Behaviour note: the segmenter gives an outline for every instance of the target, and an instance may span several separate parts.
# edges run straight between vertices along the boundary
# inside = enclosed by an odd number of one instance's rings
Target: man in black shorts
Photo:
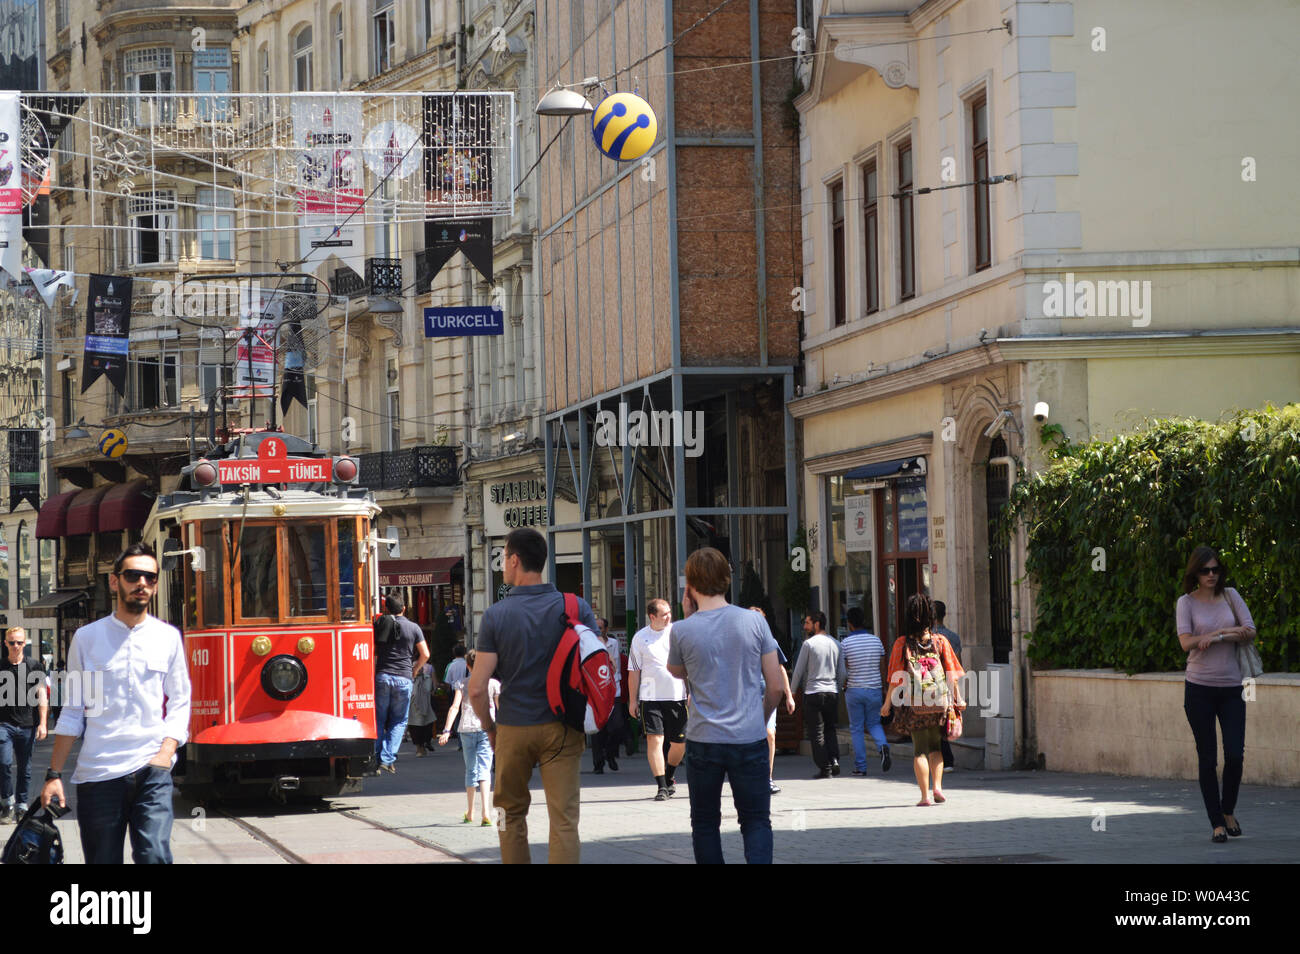
[[[671,608],[664,599],[654,599],[646,606],[650,624],[636,633],[629,648],[628,680],[629,714],[636,719],[640,708],[647,741],[647,757],[658,787],[654,800],[663,802],[675,794],[674,774],[685,755],[686,704],[687,692],[685,682],[672,676],[667,669],[671,624]]]

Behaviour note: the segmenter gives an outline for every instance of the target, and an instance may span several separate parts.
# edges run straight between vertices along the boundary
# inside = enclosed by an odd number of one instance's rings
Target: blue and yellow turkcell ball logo
[[[645,100],[632,93],[615,93],[605,97],[592,113],[593,137],[598,148],[603,154],[617,161],[629,161],[641,158],[654,144],[657,134],[657,121],[653,110]]]
[[[123,430],[115,428],[103,430],[97,445],[99,452],[107,458],[118,458],[125,454],[128,447],[127,438]]]

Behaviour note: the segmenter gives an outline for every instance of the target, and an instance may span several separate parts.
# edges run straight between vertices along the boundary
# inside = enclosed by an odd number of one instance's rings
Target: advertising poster
[[[82,388],[82,394],[102,375],[106,376],[120,394],[125,395],[133,279],[92,273],[89,277],[87,321]]]

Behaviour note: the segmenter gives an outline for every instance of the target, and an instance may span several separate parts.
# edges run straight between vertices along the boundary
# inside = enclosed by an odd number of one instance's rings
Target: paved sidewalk
[[[1214,845],[1195,782],[1041,772],[958,772],[944,776],[948,803],[921,808],[909,760],[897,761],[891,773],[881,776],[874,761],[870,777],[813,781],[811,759],[794,755],[777,757],[775,774],[784,791],[771,799],[777,863],[1034,861],[1052,863],[1279,863],[1300,860],[1300,788],[1243,787],[1238,814],[1245,836]],[[644,754],[620,759],[621,772],[592,775],[588,753],[583,760],[581,830],[585,863],[692,863],[686,771],[679,771],[677,798],[657,803]],[[464,823],[463,761],[453,744],[419,760],[404,743],[395,775],[367,779],[364,793],[331,801],[332,808],[352,810],[367,820],[474,862],[499,863],[496,829]],[[281,863],[281,858],[229,821],[211,816],[196,830],[192,807],[178,800],[172,847],[178,863]],[[343,831],[343,816],[327,813],[277,821],[337,852],[330,862],[369,861],[399,845],[396,835],[356,822]],[[534,862],[545,861],[548,824],[539,775],[534,774],[529,833]],[[723,847],[729,862],[743,862],[742,844],[728,789],[723,789]],[[69,864],[81,860],[74,815],[61,822]],[[267,828],[268,802],[244,815],[253,824]],[[407,853],[388,856],[392,860],[420,860],[419,847],[407,841]],[[36,766],[48,764],[47,744],[38,747]],[[352,848],[335,843],[345,833]]]
[[[957,772],[944,776],[948,803],[921,808],[909,761],[896,762],[889,775],[850,776],[814,782],[808,757],[777,756],[775,773],[782,792],[771,799],[777,863],[992,861],[997,859],[1078,863],[1274,863],[1300,860],[1300,788],[1244,786],[1237,813],[1245,834],[1223,846],[1209,842],[1210,829],[1195,782],[1041,772]],[[590,774],[590,753],[584,757],[581,828],[584,863],[693,862],[685,769],[678,773],[678,796],[668,802],[654,802],[655,788],[643,755],[620,759],[620,773]],[[417,761],[409,751],[400,759],[397,775],[370,780],[363,795],[345,801],[361,813],[475,862],[498,863],[495,831],[459,823],[465,807],[461,758],[453,747]],[[534,776],[529,832],[534,862],[545,861],[548,824],[539,776]],[[743,862],[742,842],[728,789],[723,789],[723,845],[728,861]]]

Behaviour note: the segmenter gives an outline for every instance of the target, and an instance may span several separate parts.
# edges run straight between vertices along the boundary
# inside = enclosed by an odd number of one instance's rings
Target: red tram
[[[176,782],[187,795],[200,798],[252,794],[331,796],[358,791],[376,745],[372,613],[378,602],[376,539],[372,529],[379,510],[370,492],[355,486],[359,470],[355,458],[322,456],[307,443],[289,435],[265,432],[242,435],[210,458],[194,462],[183,471],[193,489],[160,497],[144,534],[163,558],[158,599],[164,615],[182,628],[193,688],[189,738],[175,772]]]

